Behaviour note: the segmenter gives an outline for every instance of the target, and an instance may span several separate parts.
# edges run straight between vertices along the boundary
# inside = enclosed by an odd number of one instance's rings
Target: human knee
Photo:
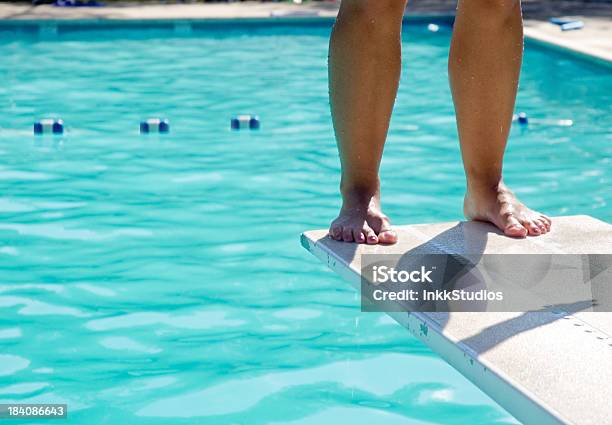
[[[360,17],[368,20],[369,21],[380,19],[391,19],[403,16],[406,4],[406,0],[342,0],[341,9],[343,13],[356,18]]]
[[[489,22],[505,22],[517,17],[517,13],[520,17],[520,0],[462,0],[469,3],[470,9],[474,10],[478,15],[477,19]]]

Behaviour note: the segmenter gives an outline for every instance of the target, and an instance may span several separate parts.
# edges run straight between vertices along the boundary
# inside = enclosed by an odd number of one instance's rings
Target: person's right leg
[[[398,86],[401,66],[401,26],[406,0],[343,0],[330,42],[329,73],[330,99],[332,115],[342,168],[341,191],[343,204],[339,215],[331,224],[329,233],[333,239],[361,243],[395,243],[397,239],[395,232],[391,230],[388,218],[381,211],[378,171]]]

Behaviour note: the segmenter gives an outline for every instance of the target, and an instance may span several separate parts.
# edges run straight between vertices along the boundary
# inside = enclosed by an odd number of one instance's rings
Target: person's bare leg
[[[468,219],[490,221],[507,235],[515,237],[544,234],[550,230],[551,219],[524,206],[504,184],[502,178],[502,162],[512,118],[522,58],[523,34],[520,0],[459,0],[449,59],[449,74],[456,114],[462,154],[467,181],[467,191],[464,203],[464,213]]]
[[[343,0],[330,42],[329,71],[329,81],[331,109],[342,169],[341,183],[342,207],[338,217],[331,224],[329,234],[333,239],[361,243],[395,243],[397,239],[396,233],[392,230],[388,219],[381,211],[378,171],[398,86],[401,66],[401,26],[406,0]]]

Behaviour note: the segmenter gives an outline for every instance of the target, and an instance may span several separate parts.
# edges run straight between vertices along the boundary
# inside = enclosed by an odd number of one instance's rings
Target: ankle
[[[502,182],[502,161],[494,161],[482,159],[479,159],[478,164],[480,165],[470,164],[464,164],[468,190],[472,188],[476,190],[482,189],[487,190],[497,189]],[[488,166],[481,166],[484,161],[488,162]]]
[[[378,177],[374,180],[355,182],[354,181],[348,182],[344,179],[342,181],[340,187],[343,203],[343,208],[354,208],[362,206],[368,206],[373,201],[377,203],[379,202],[379,190],[380,186]]]
[[[497,178],[477,179],[473,179],[468,178],[467,185],[467,190],[468,194],[476,196],[481,195],[497,194],[499,191],[505,187],[503,181],[501,177]]]

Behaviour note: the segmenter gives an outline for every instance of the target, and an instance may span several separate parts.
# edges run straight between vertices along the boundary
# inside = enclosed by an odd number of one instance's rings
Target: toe
[[[364,225],[363,233],[364,233],[368,244],[377,244],[378,242],[378,238],[376,234],[372,228],[366,224],[367,225]]]
[[[504,233],[508,236],[520,238],[523,238],[527,236],[528,232],[527,228],[523,225],[513,216],[509,216],[504,227]]]
[[[384,244],[395,244],[397,241],[397,233],[392,229],[388,219],[384,218],[380,226],[378,237],[379,243]]]
[[[539,228],[541,232],[541,234],[545,234],[548,232],[548,228],[546,223],[542,220],[541,219],[538,219],[534,220],[535,223]]]
[[[508,225],[504,230],[504,233],[508,236],[520,238],[524,238],[527,234],[528,232],[526,228],[519,224],[510,224],[512,225]]]
[[[395,231],[391,227],[389,219],[385,215],[381,215],[373,218],[370,222],[374,231],[378,234],[378,243],[385,244],[393,244],[397,242],[397,235]]]
[[[353,242],[353,234],[352,230],[348,227],[344,227],[343,229],[342,236],[342,240],[346,242]]]
[[[333,225],[332,223],[332,226],[329,231],[329,234],[332,239],[337,240],[341,240],[342,238],[342,227],[338,225]]]
[[[378,237],[379,243],[384,244],[395,244],[397,241],[397,235],[395,231],[393,230],[387,230],[380,233],[379,233]]]
[[[355,242],[360,243],[364,243],[366,242],[366,238],[363,233],[362,230],[357,228],[353,230],[353,238]]]
[[[550,231],[551,226],[551,222],[549,218],[545,216],[542,215],[539,220],[540,221],[541,221],[545,228],[547,232]]]
[[[541,234],[542,232],[540,228],[536,222],[529,220],[530,221],[525,221],[523,224],[527,229],[530,236],[537,236]]]

